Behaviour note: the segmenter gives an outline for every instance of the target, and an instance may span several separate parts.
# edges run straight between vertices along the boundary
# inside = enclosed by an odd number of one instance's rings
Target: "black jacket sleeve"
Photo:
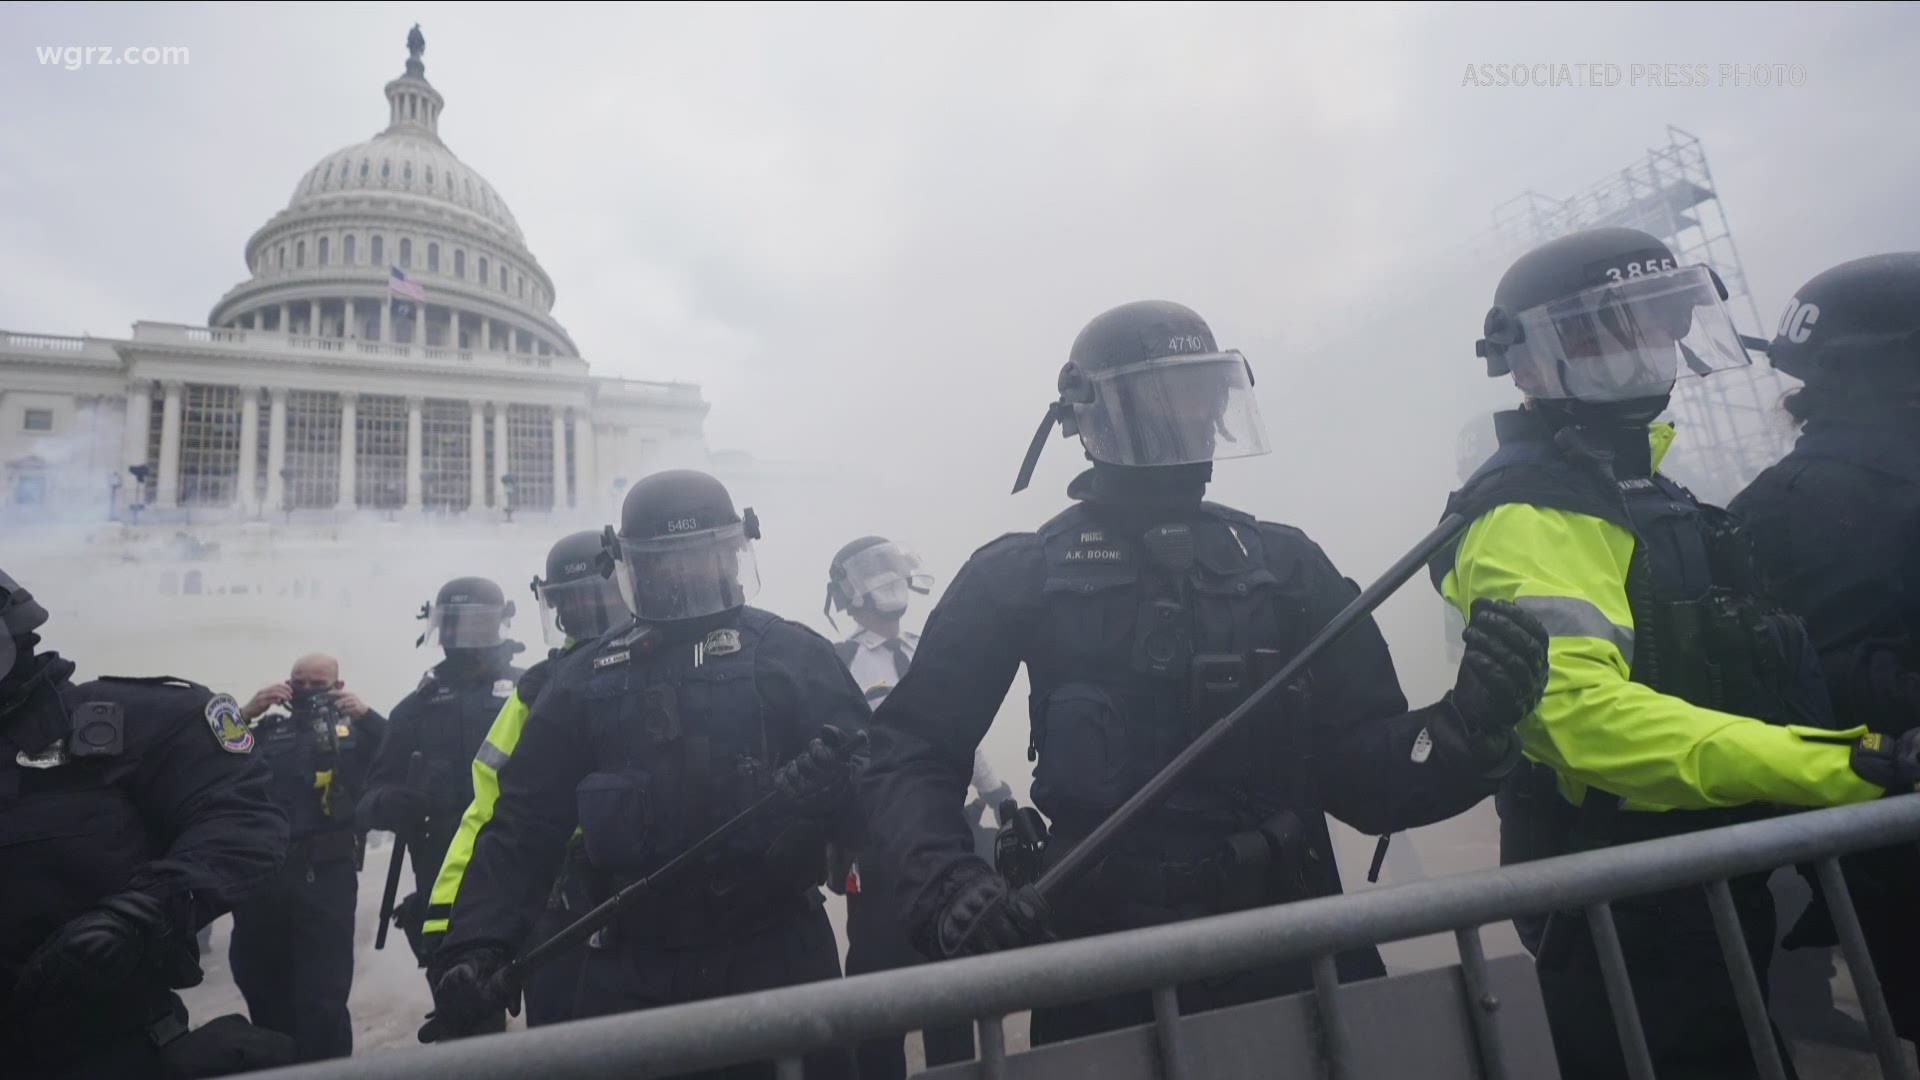
[[[1463,812],[1494,792],[1495,786],[1456,744],[1443,740],[1416,755],[1422,731],[1435,724],[1452,722],[1443,705],[1409,711],[1386,642],[1370,616],[1325,651],[1310,669],[1312,690],[1306,722],[1310,725],[1310,767],[1303,770],[1305,782],[1315,784],[1318,805],[1355,829],[1377,835],[1422,826]],[[1263,523],[1261,533],[1276,573],[1300,575],[1296,585],[1304,602],[1303,621],[1317,632],[1361,592],[1357,584],[1341,575],[1324,551],[1296,529]],[[1292,552],[1292,567],[1283,569],[1281,552]]]
[[[992,871],[975,853],[973,833],[963,813],[977,747],[988,730],[1026,653],[1026,636],[1036,617],[1046,569],[1037,536],[1011,533],[977,551],[960,570],[930,616],[909,670],[878,708],[871,731],[871,761],[856,781],[872,856],[897,869],[898,902],[910,928],[928,924],[955,889],[973,876]]]
[[[410,755],[419,748],[419,730],[410,706],[415,697],[410,695],[399,704],[385,724],[384,737],[380,739],[367,780],[367,786],[356,807],[356,821],[361,828],[401,832],[419,827],[420,821],[402,819],[390,795],[394,789],[406,786]]]
[[[862,693],[828,640],[805,626],[783,620],[772,626],[756,654],[755,687],[761,696],[776,739],[775,755],[781,763],[792,759],[829,725],[849,734],[867,730],[873,718]],[[863,826],[856,799],[851,796],[831,815],[833,840],[849,847],[858,844]]]
[[[543,906],[558,870],[568,839],[577,824],[576,786],[593,770],[593,756],[577,694],[567,683],[565,666],[557,666],[525,722],[515,749],[498,771],[498,793],[491,818],[481,826],[449,920],[450,929],[440,951],[444,957],[478,945],[519,950]]]
[[[168,842],[164,855],[137,868],[127,883],[128,890],[147,893],[166,903],[179,926],[194,932],[265,888],[285,861],[290,829],[284,813],[270,800],[268,767],[252,754],[224,750],[205,717],[213,696],[206,688],[164,689],[152,691],[152,708],[128,712],[128,732],[137,739],[136,764],[128,779],[131,796],[143,815]]]

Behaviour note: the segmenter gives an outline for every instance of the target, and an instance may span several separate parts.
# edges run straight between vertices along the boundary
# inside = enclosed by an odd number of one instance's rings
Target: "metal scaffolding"
[[[1700,139],[1669,124],[1667,146],[1649,149],[1643,157],[1563,200],[1530,190],[1493,210],[1493,228],[1481,238],[1488,246],[1516,254],[1571,232],[1605,226],[1636,228],[1664,240],[1683,264],[1709,264],[1719,275],[1729,292],[1729,309],[1743,335],[1768,337],[1752,294]],[[1709,501],[1723,504],[1792,446],[1793,432],[1776,407],[1792,384],[1757,353],[1752,367],[1680,382],[1671,409],[1684,434],[1668,467]]]

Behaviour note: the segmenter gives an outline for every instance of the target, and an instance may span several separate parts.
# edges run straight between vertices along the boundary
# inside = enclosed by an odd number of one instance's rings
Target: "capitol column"
[[[494,460],[493,480],[494,506],[501,510],[508,506],[506,488],[503,481],[509,475],[508,462],[508,443],[507,432],[508,406],[506,402],[494,402],[494,428],[493,432]]]
[[[243,515],[252,513],[256,507],[255,495],[257,474],[258,424],[258,407],[259,387],[242,385],[239,389],[242,408],[239,451],[237,489],[235,505]]]
[[[168,380],[163,384],[164,392],[162,427],[158,468],[158,486],[154,503],[157,509],[174,509],[178,501],[182,394],[183,386],[179,380]]]
[[[550,509],[557,512],[566,508],[568,504],[567,492],[566,423],[564,408],[556,406],[551,409],[553,484],[553,491]]]
[[[269,389],[270,401],[268,439],[267,486],[263,509],[281,510],[287,502],[284,477],[287,422],[288,389],[284,387],[273,387]]]
[[[584,407],[576,410],[573,415],[575,496],[573,506],[589,508],[598,508],[599,484],[595,459],[594,435],[591,419]]]
[[[424,399],[414,394],[406,399],[408,414],[406,495],[405,510],[418,512],[423,506],[423,418],[422,414]]]
[[[485,402],[474,399],[471,404],[470,450],[470,494],[469,509],[477,511],[485,508],[487,487],[485,463],[486,448],[485,435]]]
[[[382,301],[380,309],[379,332],[379,341],[383,344],[393,344],[392,324],[392,305],[391,298],[389,297]]]
[[[152,381],[137,379],[128,383],[126,414],[123,432],[123,467],[148,464],[148,445],[150,437]],[[143,501],[145,492],[135,492],[129,501]]]
[[[337,511],[352,511],[356,505],[356,494],[357,392],[348,391],[340,394],[341,410],[340,460],[339,467]]]

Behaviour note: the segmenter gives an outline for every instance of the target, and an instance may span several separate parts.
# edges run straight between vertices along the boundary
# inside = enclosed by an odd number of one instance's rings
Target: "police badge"
[[[250,726],[242,719],[240,707],[232,696],[225,694],[216,694],[207,703],[204,714],[211,730],[222,749],[230,753],[249,754],[255,745],[255,738]]]

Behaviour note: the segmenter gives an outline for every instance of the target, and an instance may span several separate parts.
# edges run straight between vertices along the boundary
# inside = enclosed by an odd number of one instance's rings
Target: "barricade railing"
[[[1629,1075],[1637,1080],[1655,1077],[1611,911],[1616,899],[1687,887],[1703,887],[1759,1074],[1771,1080],[1785,1076],[1727,880],[1792,864],[1813,863],[1867,1022],[1882,1076],[1915,1080],[1890,1016],[1838,859],[1848,853],[1920,841],[1920,794],[1775,817],[1756,822],[1437,879],[937,964],[471,1039],[440,1046],[345,1059],[260,1074],[286,1080],[483,1080],[487,1078],[658,1077],[746,1062],[774,1061],[781,1080],[803,1077],[801,1056],[870,1038],[964,1021],[976,1023],[980,1052],[972,1075],[998,1080],[1011,1074],[1003,1020],[1023,1010],[1071,1004],[1122,992],[1153,991],[1153,1075],[1178,1080],[1190,1074],[1175,986],[1305,958],[1311,962],[1321,1075],[1345,1079],[1357,1049],[1343,1020],[1342,1001],[1368,984],[1340,984],[1333,958],[1346,950],[1451,931],[1459,945],[1461,995],[1479,1060],[1466,1075],[1519,1080],[1509,1069],[1479,930],[1514,917],[1582,910],[1593,936]]]

